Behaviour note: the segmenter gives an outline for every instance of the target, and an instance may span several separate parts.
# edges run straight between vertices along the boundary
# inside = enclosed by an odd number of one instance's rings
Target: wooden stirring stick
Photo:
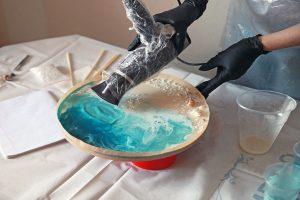
[[[66,55],[68,64],[69,71],[69,75],[71,82],[72,86],[76,85],[75,84],[74,72],[71,60],[71,53],[68,52]]]
[[[115,62],[121,57],[121,54],[116,54],[118,55],[113,55],[106,63],[92,74],[91,78],[96,78],[102,75],[100,74],[105,70],[106,70]]]
[[[92,67],[90,71],[84,80],[86,80],[90,78],[94,73],[94,72],[98,66],[100,62],[103,58],[104,56],[107,52],[106,50],[101,50],[97,59],[95,63]]]

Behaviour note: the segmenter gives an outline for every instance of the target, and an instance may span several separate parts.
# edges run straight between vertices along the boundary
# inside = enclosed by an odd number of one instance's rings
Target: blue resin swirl
[[[78,89],[66,98],[60,105],[58,112],[58,118],[64,129],[75,137],[91,145],[117,151],[130,152],[152,152],[161,151],[173,145],[179,144],[183,142],[187,139],[187,135],[191,134],[193,130],[191,120],[184,116],[178,114],[169,110],[154,109],[143,113],[139,112],[126,112],[119,107],[111,104],[94,95],[84,91],[85,87]]]

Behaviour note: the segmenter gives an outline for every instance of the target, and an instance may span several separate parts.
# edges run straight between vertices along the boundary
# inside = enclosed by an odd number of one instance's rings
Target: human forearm
[[[265,35],[260,37],[260,41],[262,42],[265,51],[272,51],[276,50],[300,45],[300,24],[298,24],[296,25],[278,32],[273,33]]]
[[[234,80],[239,78],[245,74],[258,57],[271,51],[300,45],[300,24],[294,26],[281,31],[269,34],[262,36],[256,36],[248,38],[245,38],[232,45],[212,58],[206,63],[201,66],[198,70],[206,71],[217,67],[217,73],[215,77],[208,81],[202,83],[196,87],[202,94],[206,97],[216,88],[222,84],[230,80]]]

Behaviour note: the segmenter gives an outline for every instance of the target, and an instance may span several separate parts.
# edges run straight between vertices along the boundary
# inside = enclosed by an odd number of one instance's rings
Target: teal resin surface
[[[78,89],[66,98],[60,105],[58,112],[59,121],[67,132],[77,138],[91,145],[117,151],[130,152],[152,152],[161,151],[173,145],[179,144],[186,141],[188,135],[193,132],[192,124],[191,120],[184,116],[169,110],[155,109],[148,110],[145,112],[126,112],[122,109],[103,100],[94,94],[86,91],[85,86]]]

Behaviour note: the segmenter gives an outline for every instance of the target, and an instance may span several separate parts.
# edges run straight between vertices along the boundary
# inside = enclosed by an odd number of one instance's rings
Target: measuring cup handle
[[[284,154],[279,157],[279,161],[284,162],[290,162],[292,161],[288,159],[292,159],[293,162],[295,158],[294,155],[290,154]]]

